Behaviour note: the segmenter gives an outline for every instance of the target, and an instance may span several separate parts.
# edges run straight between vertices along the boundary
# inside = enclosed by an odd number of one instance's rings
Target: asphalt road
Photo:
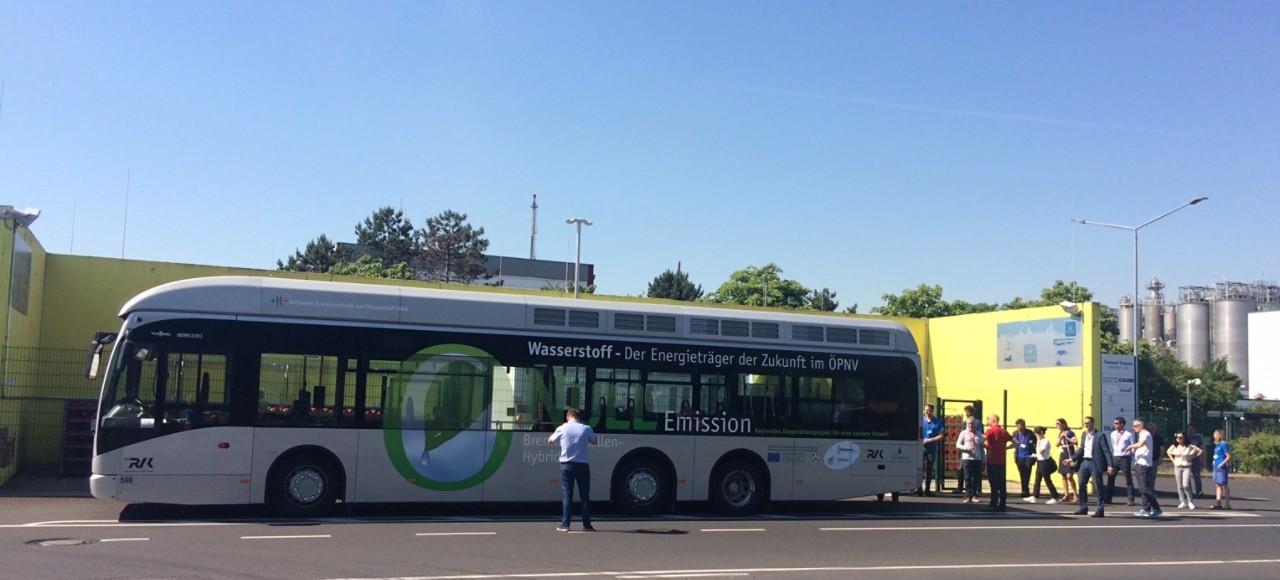
[[[554,531],[559,506],[551,503],[492,506],[359,506],[325,520],[285,521],[256,508],[186,507],[126,504],[82,498],[0,497],[0,578],[280,578],[284,579],[375,578],[845,578],[853,576],[908,578],[1073,577],[1116,574],[1184,578],[1275,578],[1280,565],[1280,479],[1234,478],[1233,511],[1179,510],[1166,503],[1166,517],[1158,521],[1134,517],[1132,508],[1112,505],[1103,519],[1070,515],[1075,506],[1013,503],[1005,513],[989,513],[950,496],[931,498],[904,497],[899,504],[862,499],[832,504],[778,505],[766,516],[724,520],[695,505],[662,517],[637,519],[611,514],[606,504],[597,507],[597,533]],[[1160,487],[1168,490],[1172,478],[1162,478]]]

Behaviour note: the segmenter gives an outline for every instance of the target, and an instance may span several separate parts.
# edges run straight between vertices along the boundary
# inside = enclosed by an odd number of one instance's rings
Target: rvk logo
[[[870,460],[884,460],[884,453],[883,449],[868,449],[865,459]]]
[[[153,470],[153,458],[149,457],[126,457],[125,459],[127,463],[125,470]]]

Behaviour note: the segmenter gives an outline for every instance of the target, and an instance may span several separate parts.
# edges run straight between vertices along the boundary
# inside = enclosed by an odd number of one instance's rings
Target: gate
[[[962,424],[964,417],[964,408],[971,405],[974,409],[973,416],[980,419],[983,415],[983,404],[981,400],[941,399],[938,414],[943,420],[944,426],[944,436],[940,444],[940,451],[941,461],[937,461],[937,468],[940,472],[935,475],[942,489],[958,493],[960,488],[959,483],[961,478],[959,453],[955,446],[955,442],[962,429]]]

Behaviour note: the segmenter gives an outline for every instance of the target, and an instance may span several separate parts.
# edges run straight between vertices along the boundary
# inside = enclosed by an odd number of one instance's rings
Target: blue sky
[[[738,269],[775,262],[789,279],[836,291],[841,307],[881,305],[881,295],[925,283],[942,285],[945,298],[987,303],[1035,297],[1056,279],[1078,280],[1107,304],[1132,291],[1132,237],[1128,232],[1077,225],[1071,217],[1135,226],[1199,195],[1211,198],[1141,230],[1141,278],[1161,277],[1175,298],[1178,286],[1279,279],[1280,215],[1280,4],[1272,2],[978,3],[932,2],[74,2],[9,0],[0,4],[0,203],[43,210],[32,230],[50,252],[268,269],[320,234],[349,241],[355,224],[383,205],[403,207],[416,225],[449,208],[485,229],[492,254],[528,257],[531,195],[539,196],[538,258],[572,261],[574,231],[565,218],[586,217],[582,261],[596,263],[600,293],[640,295],[657,274],[678,264],[710,293]]]

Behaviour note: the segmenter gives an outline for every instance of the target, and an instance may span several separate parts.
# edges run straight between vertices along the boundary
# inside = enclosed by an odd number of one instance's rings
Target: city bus
[[[86,374],[96,376],[100,354],[111,344],[98,406],[90,487],[95,498],[180,504],[267,504],[286,516],[313,518],[339,503],[418,502],[530,502],[559,500],[559,448],[546,440],[573,407],[600,439],[591,450],[593,500],[608,500],[620,513],[646,515],[673,509],[677,502],[706,502],[724,514],[752,515],[775,501],[837,500],[914,488],[919,483],[921,372],[918,347],[906,327],[891,321],[816,314],[379,285],[253,277],[207,277],[164,284],[135,296],[122,307],[120,332],[97,334]]]

